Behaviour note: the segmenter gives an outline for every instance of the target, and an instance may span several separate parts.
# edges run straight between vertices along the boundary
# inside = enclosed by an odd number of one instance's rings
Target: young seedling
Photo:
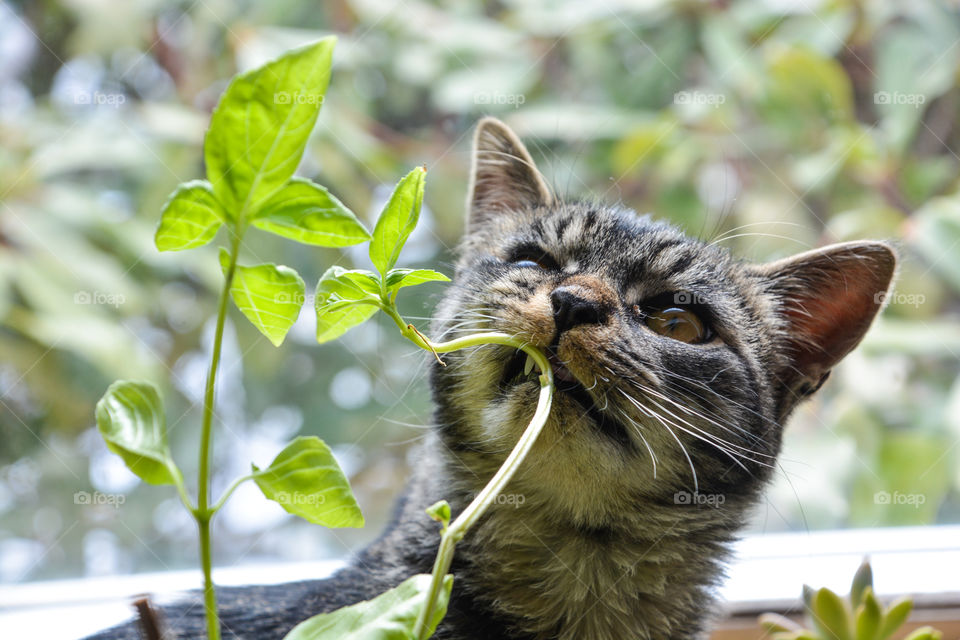
[[[286,446],[265,470],[252,465],[251,473],[235,480],[215,502],[210,497],[212,441],[216,383],[229,298],[261,333],[278,347],[301,312],[305,283],[293,269],[269,263],[242,266],[237,259],[250,226],[315,247],[342,247],[370,241],[369,256],[378,273],[332,267],[320,278],[315,299],[318,343],[330,341],[383,310],[408,340],[439,357],[441,353],[488,344],[507,345],[527,352],[541,369],[541,390],[535,415],[509,457],[488,484],[452,523],[449,505],[441,501],[427,512],[442,524],[441,542],[432,575],[417,575],[372,600],[306,620],[287,636],[292,639],[388,638],[400,627],[409,638],[428,639],[444,616],[454,578],[448,574],[456,544],[503,490],[547,421],[554,387],[552,371],[544,353],[507,334],[488,332],[436,343],[402,319],[395,302],[401,288],[449,279],[433,270],[395,268],[401,250],[418,222],[424,192],[425,168],[417,168],[400,181],[370,234],[352,212],[320,185],[293,175],[315,123],[329,80],[334,39],[329,37],[234,78],[214,110],[203,148],[208,179],[181,184],[165,204],[154,241],[159,251],[177,251],[205,246],[222,230],[227,246],[220,249],[219,261],[224,276],[202,409],[196,503],[192,499],[169,447],[161,395],[151,382],[119,381],[111,385],[96,406],[97,427],[108,445],[138,477],[151,484],[172,485],[197,523],[208,639],[220,639],[211,556],[211,520],[241,483],[252,479],[266,496],[297,516],[328,527],[360,527],[365,522],[348,483],[326,443],[315,437],[299,437]]]
[[[227,247],[220,249],[220,263],[224,277],[202,410],[196,502],[189,496],[182,473],[174,461],[168,443],[162,402],[158,389],[149,382],[119,381],[111,385],[96,407],[97,427],[111,450],[121,456],[130,469],[149,484],[173,485],[198,526],[208,637],[213,640],[221,637],[212,575],[210,521],[240,483],[253,479],[266,496],[303,519],[330,527],[361,527],[364,521],[348,483],[329,448],[317,437],[301,437],[288,444],[269,466],[236,480],[215,503],[210,497],[212,441],[216,383],[229,298],[274,345],[280,345],[299,314],[304,298],[305,283],[293,269],[268,263],[247,266],[237,263],[246,232],[253,227],[307,244],[326,247],[344,247],[369,240],[370,235],[354,214],[321,186],[294,175],[317,117],[329,80],[334,38],[329,38],[288,53],[262,67],[240,75],[231,82],[214,110],[203,146],[208,179],[181,184],[165,204],[154,241],[159,251],[176,251],[205,246],[223,229]]]
[[[804,607],[809,628],[805,628],[799,624],[778,614],[767,613],[760,616],[758,622],[770,634],[771,640],[887,640],[905,623],[912,608],[912,599],[905,597],[897,600],[885,608],[874,595],[872,571],[869,561],[865,560],[855,574],[848,598],[843,598],[827,588],[816,590],[805,585],[803,589]],[[905,640],[941,640],[942,633],[931,627],[922,627],[913,631]]]

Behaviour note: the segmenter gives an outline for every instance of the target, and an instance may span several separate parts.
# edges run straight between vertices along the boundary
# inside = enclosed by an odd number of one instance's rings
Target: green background
[[[837,240],[891,238],[904,256],[895,297],[867,339],[791,422],[780,472],[750,528],[755,532],[960,522],[960,197],[958,193],[960,18],[955,3],[601,0],[597,2],[358,0],[295,2],[36,1],[0,3],[0,582],[188,567],[196,564],[194,527],[171,490],[140,484],[107,452],[93,426],[93,404],[116,378],[149,379],[163,386],[175,455],[187,478],[195,477],[199,409],[220,274],[214,246],[179,254],[158,254],[151,242],[162,204],[177,183],[203,176],[201,142],[210,111],[230,77],[287,49],[332,33],[339,37],[330,89],[299,173],[325,185],[370,225],[393,184],[418,163],[428,167],[424,216],[399,265],[434,266],[447,273],[462,228],[471,128],[482,114],[495,114],[514,126],[557,191],[654,213],[749,260],[769,260]],[[356,329],[336,344],[316,346],[309,303],[286,343],[277,350],[234,310],[227,328],[217,432],[215,495],[252,462],[264,465],[293,434],[316,434],[330,443],[352,481],[368,521],[367,529],[327,531],[292,518],[246,485],[216,521],[217,564],[338,557],[377,535],[408,472],[407,453],[431,423],[423,354],[404,343],[384,318]],[[260,256],[296,268],[312,286],[329,264],[369,267],[364,251],[315,249],[259,233],[248,238]],[[424,324],[443,286],[431,284],[404,292],[403,312]]]

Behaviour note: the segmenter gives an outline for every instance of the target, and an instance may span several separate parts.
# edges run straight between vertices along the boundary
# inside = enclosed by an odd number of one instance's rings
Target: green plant
[[[395,637],[390,630],[403,629],[404,637],[429,638],[444,614],[454,578],[448,574],[455,546],[507,484],[545,424],[552,403],[553,377],[546,355],[517,338],[501,333],[482,333],[434,343],[401,317],[395,301],[401,288],[449,279],[433,270],[395,268],[399,253],[418,222],[424,191],[426,168],[416,168],[400,181],[370,234],[350,210],[321,186],[293,174],[300,161],[324,97],[329,78],[334,38],[289,52],[274,61],[233,79],[211,117],[204,148],[208,179],[181,184],[166,202],[154,241],[160,251],[186,250],[209,244],[222,228],[227,242],[218,255],[224,278],[203,405],[196,504],[189,496],[183,476],[169,449],[161,397],[153,383],[121,380],[111,385],[96,407],[98,429],[112,451],[120,455],[130,469],[149,484],[173,485],[198,525],[208,638],[220,638],[211,556],[211,520],[241,483],[253,479],[267,498],[279,502],[284,509],[311,522],[330,527],[362,527],[364,520],[348,483],[327,445],[317,437],[297,437],[268,466],[236,479],[215,503],[210,497],[211,459],[216,383],[229,298],[246,318],[277,347],[298,317],[305,297],[304,280],[292,269],[270,263],[247,266],[237,262],[246,232],[253,227],[310,245],[337,248],[369,241],[369,257],[379,273],[331,266],[317,284],[315,303],[318,343],[328,342],[382,310],[395,322],[402,335],[440,360],[440,353],[489,344],[507,345],[527,352],[541,369],[541,390],[536,413],[515,448],[488,484],[452,523],[449,505],[441,501],[427,512],[443,524],[441,542],[432,575],[417,575],[373,600],[309,619],[291,632],[289,638],[341,638],[363,633],[365,637]]]
[[[783,616],[772,613],[760,615],[759,622],[774,640],[885,640],[893,635],[907,619],[913,605],[912,598],[903,597],[884,607],[874,594],[872,571],[869,561],[865,560],[855,574],[848,598],[843,598],[827,588],[816,590],[805,585],[803,589],[804,609],[808,619],[809,629]],[[906,636],[906,640],[939,640],[943,634],[930,627],[921,627]]]

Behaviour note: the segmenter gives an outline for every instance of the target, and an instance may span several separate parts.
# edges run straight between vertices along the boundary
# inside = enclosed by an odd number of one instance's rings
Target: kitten
[[[436,639],[597,640],[700,638],[711,615],[728,548],[772,473],[780,447],[783,424],[796,405],[819,388],[837,363],[858,344],[878,311],[895,271],[895,253],[880,242],[841,243],[762,266],[738,261],[719,248],[685,236],[674,227],[620,208],[556,200],[523,145],[505,125],[488,117],[477,126],[469,200],[469,220],[454,279],[437,311],[431,332],[438,341],[486,329],[511,333],[549,351],[558,387],[549,423],[506,491],[457,548],[453,597]],[[430,572],[439,539],[438,527],[423,510],[441,497],[459,512],[495,472],[532,416],[540,388],[521,351],[489,345],[445,355],[446,367],[434,365],[431,377],[438,426],[426,439],[410,485],[387,532],[329,580],[219,590],[225,637],[278,639],[303,618],[378,595],[412,574]],[[165,612],[166,619],[181,637],[204,637],[200,600]],[[131,626],[108,631],[97,638],[136,638]]]

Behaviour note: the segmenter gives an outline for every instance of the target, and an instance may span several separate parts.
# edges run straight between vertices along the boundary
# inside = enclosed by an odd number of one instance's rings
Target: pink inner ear
[[[817,378],[831,369],[860,342],[883,303],[883,297],[890,285],[896,262],[895,253],[886,245],[874,242],[862,242],[837,245],[797,256],[774,265],[771,273],[783,304],[783,313],[788,322],[786,329],[794,370],[804,377]]]
[[[886,289],[877,289],[864,281],[850,282],[852,273],[839,275],[818,292],[816,297],[803,298],[787,303],[786,315],[790,320],[794,336],[795,366],[809,375],[815,376],[832,368],[857,345],[869,327],[873,318],[881,305],[876,293],[882,293]]]

